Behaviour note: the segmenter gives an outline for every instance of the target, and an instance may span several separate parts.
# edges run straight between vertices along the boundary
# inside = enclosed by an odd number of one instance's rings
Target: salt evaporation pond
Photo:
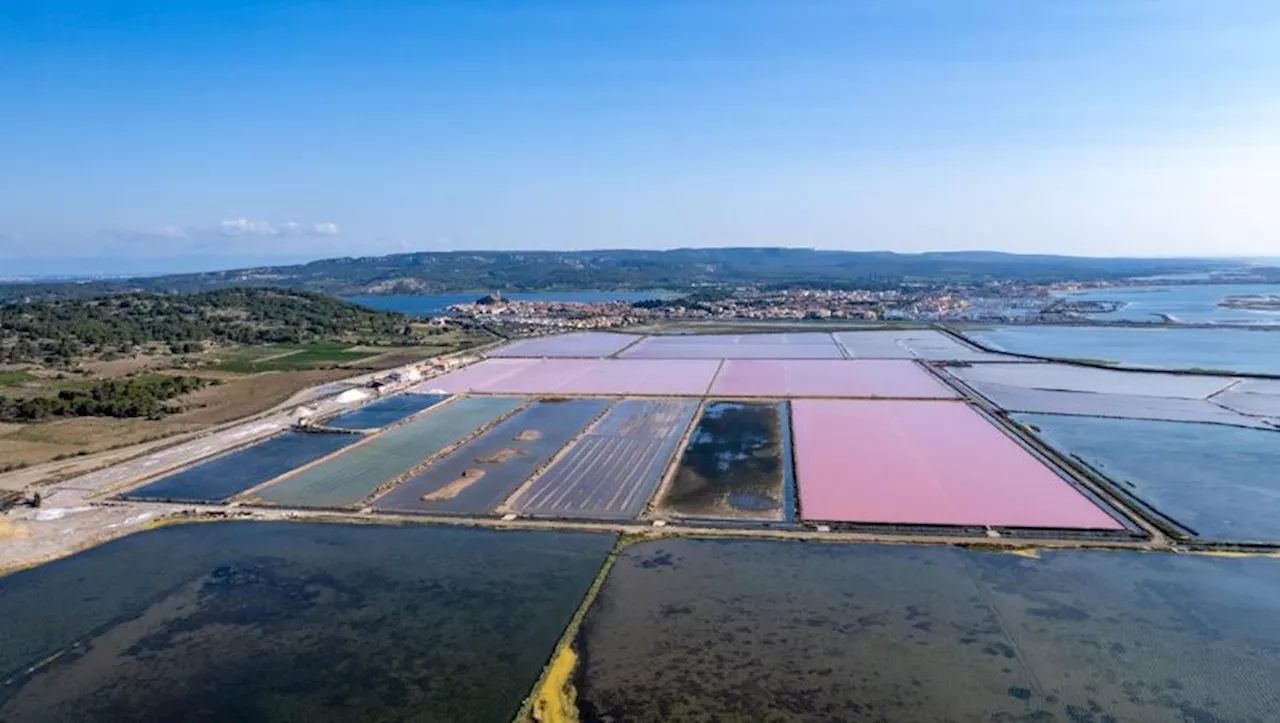
[[[1280,560],[1105,551],[1042,552],[1038,560],[1007,553],[935,547],[680,539],[637,544],[623,550],[575,641],[581,662],[575,681],[583,720],[708,722],[721,720],[866,721],[1173,721],[1272,720],[1280,694]]]
[[[717,396],[742,397],[780,396],[795,397],[954,398],[956,394],[915,363],[907,360],[831,360],[809,359],[787,360],[731,360],[723,361],[709,392]]]
[[[877,330],[838,332],[832,334],[849,358],[919,359],[971,361],[997,361],[1009,359],[1001,355],[988,353],[964,344],[937,330],[921,329],[917,330]]]
[[[433,512],[464,514],[484,514],[494,509],[610,405],[610,400],[602,399],[539,400],[459,448],[454,450],[373,502],[375,509],[387,511]]]
[[[419,386],[421,390],[461,393],[506,394],[660,395],[700,396],[705,394],[720,365],[718,360],[677,359],[655,360],[620,359],[488,359],[433,379]]]
[[[492,357],[602,357],[612,355],[642,338],[636,335],[608,332],[578,332],[516,341],[505,345],[488,353]]]
[[[624,351],[620,356],[624,358],[645,359],[839,359],[844,356],[831,335],[820,333],[784,333],[776,334],[708,335],[676,335],[647,337]]]
[[[65,559],[0,579],[0,671],[0,721],[116,721],[123,720],[312,721],[398,720],[511,721],[614,543],[613,535],[560,532],[508,532],[416,526],[230,522],[172,527],[141,533]],[[38,661],[48,661],[31,674],[21,672]]]
[[[291,431],[270,439],[193,466],[123,495],[127,499],[210,502],[221,502],[243,491],[264,483],[296,468],[344,448],[361,440],[361,434],[311,433]]]
[[[996,363],[949,367],[946,372],[970,384],[999,384],[1030,389],[1175,398],[1204,399],[1238,383],[1239,379],[1229,377],[1131,371],[1052,363],[1023,362],[1014,364]]]
[[[970,387],[1004,411],[1017,412],[1210,423],[1270,429],[1275,428],[1265,419],[1247,416],[1208,400],[1123,394],[1107,394],[1039,389],[1030,389],[991,382],[970,383]]]
[[[495,419],[511,412],[523,404],[524,399],[509,397],[470,397],[452,403],[438,411],[382,433],[343,454],[291,475],[259,491],[254,498],[271,504],[310,507],[338,507],[355,504],[372,494],[383,484],[409,472],[422,461],[467,438],[479,428]]]
[[[363,407],[337,416],[325,422],[324,426],[341,429],[357,430],[379,428],[387,426],[417,413],[433,407],[450,398],[447,394],[400,394],[373,402]]]
[[[508,509],[523,515],[564,518],[626,519],[638,517],[661,480],[676,447],[698,406],[696,401],[650,400],[631,399],[619,402],[553,464],[507,503]]]
[[[965,332],[966,336],[995,350],[1043,357],[1096,360],[1134,368],[1187,370],[1192,369],[1261,374],[1280,374],[1280,331],[1220,328],[1134,328],[1055,326],[1017,326]]]
[[[707,405],[686,447],[673,480],[662,501],[664,511],[680,517],[773,520],[782,520],[786,506],[783,483],[785,466],[781,403],[761,403],[713,402]]]
[[[1138,420],[1088,418],[1053,415],[1019,414],[1012,419],[1027,426],[1062,454],[1075,457],[1113,481],[1116,486],[1205,540],[1280,543],[1280,432],[1207,424]]]
[[[995,526],[1023,528],[1068,528],[1121,531],[1125,526],[1073,487],[1069,482],[969,406],[959,402],[918,401],[795,400],[791,407],[801,518],[814,521],[909,525]]]

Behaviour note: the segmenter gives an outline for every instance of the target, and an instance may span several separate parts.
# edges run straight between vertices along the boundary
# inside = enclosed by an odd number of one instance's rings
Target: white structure
[[[359,389],[348,389],[340,394],[335,398],[335,402],[342,404],[350,404],[365,400],[369,396],[367,392]]]

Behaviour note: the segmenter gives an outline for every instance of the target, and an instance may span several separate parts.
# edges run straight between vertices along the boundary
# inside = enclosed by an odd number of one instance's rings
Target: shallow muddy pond
[[[178,526],[140,533],[66,559],[0,579],[0,721],[214,720],[219,721],[508,721],[515,714],[613,544],[614,536],[584,533],[506,532],[414,526],[228,522]],[[42,659],[48,662],[31,673],[23,672]]]
[[[787,507],[783,481],[785,464],[782,405],[774,403],[713,402],[708,404],[686,447],[671,485],[662,502],[667,512],[681,517],[778,520],[783,519]]]
[[[680,539],[642,543],[625,548],[586,619],[576,642],[581,659],[575,680],[584,721],[1174,721],[1272,721],[1280,691],[1280,560],[1108,551],[1045,552],[1037,560],[1013,554],[935,547]]]

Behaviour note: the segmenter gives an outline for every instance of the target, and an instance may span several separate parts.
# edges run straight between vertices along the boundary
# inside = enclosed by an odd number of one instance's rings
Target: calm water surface
[[[1280,311],[1235,309],[1216,306],[1226,296],[1280,294],[1280,284],[1232,284],[1228,285],[1194,285],[1119,287],[1107,289],[1094,289],[1063,294],[1067,299],[1121,301],[1126,304],[1118,311],[1090,315],[1090,318],[1107,321],[1162,321],[1161,315],[1169,315],[1176,321],[1188,323],[1212,323],[1254,325],[1280,325]]]
[[[0,579],[0,701],[0,721],[508,721],[515,714],[615,540],[613,536],[583,533],[511,532],[407,526],[226,522],[173,527],[141,533],[35,569]],[[21,670],[60,651],[61,656],[28,676]]]
[[[540,400],[435,462],[373,503],[378,510],[400,510],[462,514],[484,514],[494,509],[561,449],[595,417],[604,412],[613,400],[599,399]]]
[[[994,350],[1057,358],[1102,360],[1127,367],[1149,369],[1196,369],[1280,375],[1280,331],[1239,329],[1169,328],[1150,329],[1058,326],[1016,326],[964,333]]]
[[[339,415],[324,422],[323,426],[341,429],[356,430],[378,428],[384,427],[442,403],[451,397],[446,394],[400,394],[370,403],[363,407]]]
[[[1200,537],[1217,541],[1280,542],[1280,432],[1210,424],[1141,420],[1088,418],[1058,415],[1022,414],[1013,417],[1020,423],[1032,426],[1038,435],[1063,453],[1078,458],[1131,494]]]
[[[176,501],[220,502],[306,464],[361,441],[361,435],[289,431],[270,439],[190,467],[123,495],[124,498]]]
[[[586,620],[576,644],[582,656],[577,681],[584,720],[605,721],[1254,721],[1273,720],[1280,695],[1280,560],[1100,551],[1045,552],[1040,559],[950,548],[681,539],[638,544],[625,549]]]
[[[348,301],[376,309],[400,312],[411,315],[426,316],[446,314],[448,306],[474,302],[489,292],[483,291],[461,294],[410,296],[361,296],[343,297]],[[502,292],[503,298],[514,301],[537,301],[591,303],[618,301],[634,302],[655,299],[675,298],[680,295],[673,292],[661,290],[642,290],[638,291],[573,291],[551,292]]]

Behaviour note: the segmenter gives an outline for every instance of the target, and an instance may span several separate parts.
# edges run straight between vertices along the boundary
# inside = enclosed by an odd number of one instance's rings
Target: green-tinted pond
[[[612,545],[614,536],[584,533],[508,532],[415,526],[227,522],[173,527],[138,534],[45,566],[0,579],[0,675],[8,681],[0,690],[0,721],[156,721],[507,721],[515,714]],[[61,656],[29,675],[23,669],[56,653]]]
[[[1280,696],[1280,560],[1104,551],[1045,552],[1040,559],[954,548],[680,539],[638,544],[624,549],[576,639],[581,661],[576,682],[585,721],[1273,721]]]

